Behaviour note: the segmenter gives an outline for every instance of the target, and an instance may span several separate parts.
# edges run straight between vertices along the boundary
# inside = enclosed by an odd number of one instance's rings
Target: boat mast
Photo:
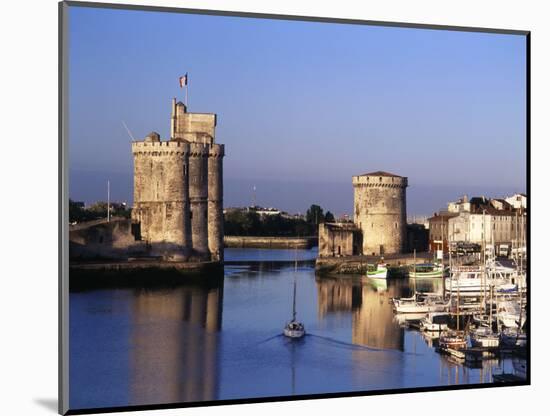
[[[517,344],[517,340],[519,336],[522,329],[522,317],[523,289],[522,285],[523,279],[519,277],[523,275],[523,248],[525,244],[524,239],[523,215],[521,216],[520,231],[520,238],[521,244],[520,253],[520,272],[518,275],[518,280],[519,302],[519,316],[518,329],[516,333],[516,346]],[[521,213],[521,207],[520,209],[520,215]]]
[[[293,309],[292,320],[294,321],[296,317],[296,276],[294,279],[293,302]]]
[[[414,272],[413,276],[416,277],[417,268],[416,267],[416,247],[414,250]]]
[[[460,282],[458,277],[457,280],[457,333],[460,329]],[[458,262],[458,250],[457,252],[457,264]]]
[[[482,212],[483,213],[482,218],[483,223],[482,228],[482,235],[483,257],[483,264],[481,277],[482,293],[481,291],[482,298],[480,304],[480,311],[483,311],[483,307],[487,308],[486,307],[486,282],[487,278],[486,273],[486,240],[485,233],[486,235],[485,224],[485,214],[486,210],[484,208]]]
[[[460,288],[460,282],[457,281],[457,331],[461,330],[460,329]]]
[[[451,246],[449,236],[448,238],[448,244],[449,264],[449,270],[450,290],[450,305],[451,305],[453,293],[453,278],[452,261]]]
[[[295,258],[294,277],[293,297],[293,306],[292,321],[295,321],[296,317],[296,281],[297,261],[297,257],[296,248],[295,250]]]
[[[489,323],[491,331],[492,334],[493,332],[493,322],[492,318],[493,302],[493,286],[491,285],[489,289],[490,291],[490,296],[489,315]]]

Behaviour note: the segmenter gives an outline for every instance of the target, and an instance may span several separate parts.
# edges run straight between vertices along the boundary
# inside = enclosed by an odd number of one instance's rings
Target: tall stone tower
[[[143,141],[132,142],[132,151],[134,159],[134,207],[132,213],[133,225],[140,231],[135,234],[150,244],[152,254],[160,255],[167,260],[185,261],[190,260],[202,261],[206,260],[223,261],[223,168],[224,144],[214,144],[216,120],[216,114],[188,113],[185,105],[172,99],[171,136],[168,141],[161,141],[159,134],[154,132],[149,134]]]
[[[403,252],[406,242],[406,188],[408,184],[407,178],[382,171],[378,171],[353,177],[354,197],[354,221],[357,227],[362,230],[363,238],[363,255],[382,255]]]

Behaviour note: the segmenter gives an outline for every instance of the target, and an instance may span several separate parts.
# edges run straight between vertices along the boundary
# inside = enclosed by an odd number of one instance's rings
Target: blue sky
[[[252,186],[257,185],[257,203],[301,213],[314,202],[338,214],[352,211],[351,176],[370,171],[385,170],[409,177],[408,210],[410,214],[430,214],[464,193],[497,196],[526,189],[525,40],[523,36],[304,22],[71,7],[70,12],[69,111],[70,197],[89,202],[106,197],[106,180],[110,178],[113,199],[132,201],[132,163],[130,140],[122,125],[123,119],[137,139],[154,130],[166,138],[169,134],[171,97],[184,98],[176,80],[187,71],[190,79],[189,111],[218,113],[217,141],[226,145],[225,174],[225,206],[251,204]]]

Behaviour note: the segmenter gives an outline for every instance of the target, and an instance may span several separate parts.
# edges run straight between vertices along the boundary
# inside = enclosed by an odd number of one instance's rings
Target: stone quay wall
[[[284,249],[290,248],[305,249],[311,248],[317,245],[318,237],[267,237],[245,236],[225,236],[223,239],[225,247],[236,248],[261,248]]]

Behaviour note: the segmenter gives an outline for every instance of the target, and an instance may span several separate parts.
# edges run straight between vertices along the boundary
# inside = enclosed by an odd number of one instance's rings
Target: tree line
[[[271,215],[261,215],[253,210],[236,210],[228,212],[224,215],[224,230],[226,235],[251,236],[314,236],[318,234],[319,223],[335,221],[334,215],[329,211],[325,212],[319,205],[313,204],[307,211],[305,217],[291,217],[279,214]],[[107,203],[102,200],[86,207],[81,203],[69,199],[69,223],[78,223],[100,219],[107,217]],[[131,210],[122,204],[114,203],[110,207],[111,216],[130,218]]]
[[[228,212],[224,215],[224,231],[226,235],[249,236],[313,236],[318,234],[318,228],[320,223],[327,222],[333,222],[335,219],[333,214],[329,210],[325,213],[319,205],[312,205],[307,211],[305,217],[290,217],[279,214],[267,215],[260,215],[253,210],[236,210]]]
[[[95,220],[107,217],[107,202],[101,201],[95,203],[88,207],[84,207],[82,203],[76,202],[70,199],[69,202],[69,222],[72,223],[76,222],[77,223]],[[110,204],[110,213],[112,217],[119,217],[130,218],[131,213],[131,209],[127,209],[123,204],[117,203]]]

